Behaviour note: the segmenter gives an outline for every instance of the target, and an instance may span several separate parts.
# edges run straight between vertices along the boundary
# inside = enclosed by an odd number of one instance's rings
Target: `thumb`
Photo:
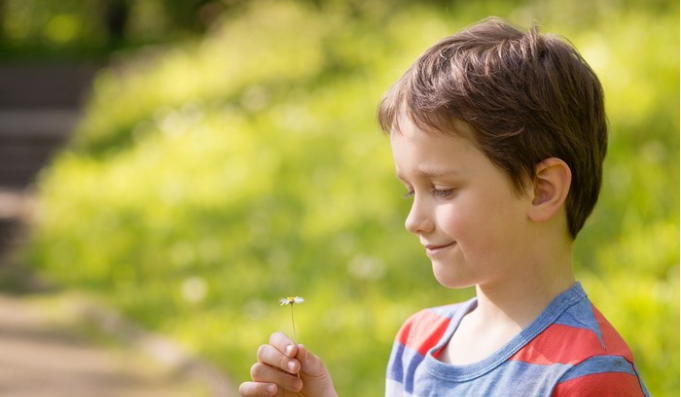
[[[319,396],[338,397],[334,388],[332,379],[321,359],[307,350],[304,345],[297,345],[298,353],[296,357],[301,362],[301,377],[304,383],[301,395],[310,396]]]
[[[301,365],[301,371],[309,375],[314,377],[326,375],[326,370],[325,366],[323,362],[320,358],[313,354],[302,344],[298,344],[298,353],[296,358],[300,361]]]

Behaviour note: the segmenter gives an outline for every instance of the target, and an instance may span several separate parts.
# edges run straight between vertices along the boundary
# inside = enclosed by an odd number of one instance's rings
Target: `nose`
[[[417,235],[429,233],[433,231],[434,226],[428,205],[418,198],[415,198],[405,222],[405,228],[410,232]]]

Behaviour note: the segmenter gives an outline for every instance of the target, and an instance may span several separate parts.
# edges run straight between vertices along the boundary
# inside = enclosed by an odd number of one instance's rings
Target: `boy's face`
[[[527,227],[530,222],[527,214],[531,204],[530,194],[524,194],[522,198],[515,192],[506,174],[489,160],[466,136],[472,136],[471,127],[462,122],[458,122],[459,136],[445,136],[421,131],[404,117],[401,121],[401,131],[391,133],[391,144],[398,178],[404,183],[413,199],[412,208],[406,220],[406,229],[418,236],[432,262],[435,278],[444,286],[451,288],[461,288],[479,284],[494,283],[518,276],[518,270],[523,267],[524,255],[530,241]]]

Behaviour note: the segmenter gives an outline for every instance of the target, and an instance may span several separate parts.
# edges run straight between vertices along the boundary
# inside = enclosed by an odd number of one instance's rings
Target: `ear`
[[[569,191],[571,183],[571,171],[568,165],[562,160],[558,158],[552,157],[542,161],[535,166],[534,185],[533,189],[532,203],[529,215],[531,220],[538,222],[546,221],[552,218],[563,207]]]

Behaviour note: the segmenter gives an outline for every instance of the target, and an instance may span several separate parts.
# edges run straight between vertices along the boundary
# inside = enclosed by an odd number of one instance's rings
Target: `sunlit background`
[[[36,202],[30,237],[21,248],[21,261],[58,289],[83,291],[102,299],[151,331],[162,333],[215,364],[237,383],[246,380],[258,346],[276,329],[291,333],[290,312],[277,304],[280,296],[301,295],[307,302],[296,307],[297,340],[325,359],[341,396],[382,396],[385,369],[393,337],[403,320],[417,309],[469,298],[473,291],[448,291],[436,283],[418,241],[402,229],[408,206],[394,172],[388,144],[374,118],[381,95],[429,44],[489,15],[501,16],[525,28],[538,23],[541,31],[562,34],[578,47],[604,84],[611,133],[602,197],[576,244],[575,271],[593,301],[629,343],[651,396],[679,395],[679,5],[677,1],[620,0],[538,1],[228,0],[108,0],[6,0],[0,4],[0,63],[12,65],[85,65],[93,71],[92,83],[66,145],[35,180]]]

